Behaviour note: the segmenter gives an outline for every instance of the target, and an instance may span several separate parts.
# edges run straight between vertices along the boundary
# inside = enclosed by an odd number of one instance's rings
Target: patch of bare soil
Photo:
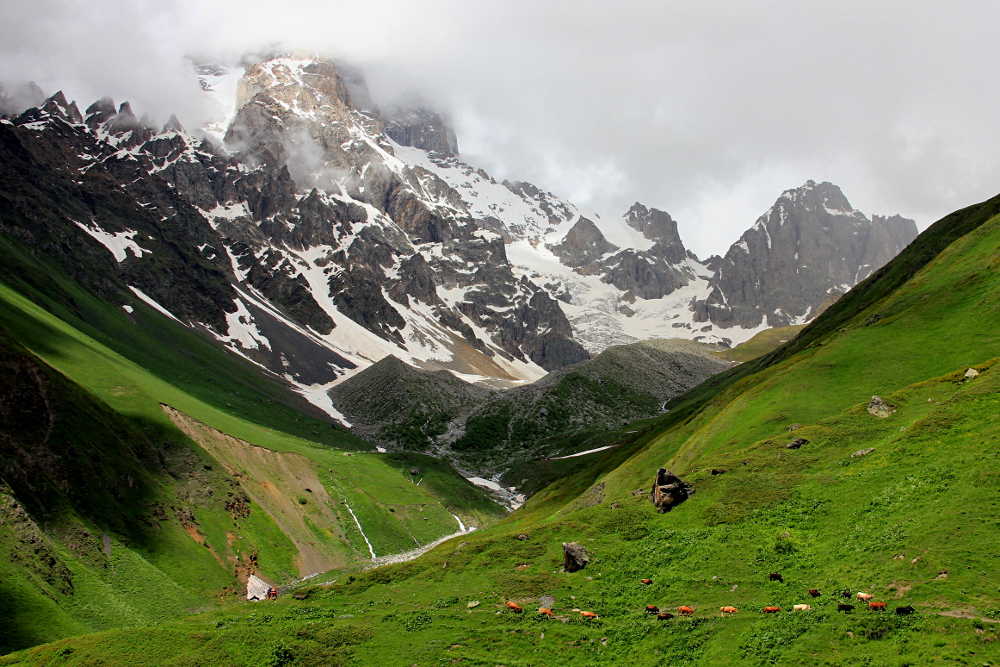
[[[256,505],[269,515],[294,544],[298,552],[297,564],[300,577],[346,565],[350,551],[345,535],[341,529],[337,502],[329,496],[318,476],[318,464],[305,456],[294,453],[273,451],[223,433],[165,404],[163,409],[177,427],[219,461],[236,480]]]

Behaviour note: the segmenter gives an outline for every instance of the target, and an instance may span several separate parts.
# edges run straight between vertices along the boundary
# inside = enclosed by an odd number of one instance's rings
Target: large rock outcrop
[[[692,486],[665,468],[660,468],[657,472],[651,492],[651,501],[659,513],[666,513],[686,500],[695,492]]]
[[[772,207],[729,249],[710,282],[711,292],[708,298],[693,304],[697,321],[709,321],[721,327],[785,326],[808,321],[828,299],[844,293],[885,263],[917,236],[915,222],[898,217],[870,219],[852,207],[837,185],[808,181],[801,187],[784,192]]]

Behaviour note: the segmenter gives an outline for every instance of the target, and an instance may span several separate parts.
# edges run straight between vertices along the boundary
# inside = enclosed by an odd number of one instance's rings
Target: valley
[[[208,96],[237,88],[232,112],[206,134],[188,133],[175,119],[160,129],[107,99],[80,110],[60,93],[0,119],[0,623],[0,665],[336,665],[464,663],[474,665],[842,665],[995,664],[999,659],[1000,584],[995,577],[1000,336],[997,332],[1000,197],[954,212],[918,235],[913,220],[860,213],[833,183],[812,181],[785,191],[724,255],[700,259],[685,248],[671,215],[636,203],[621,219],[603,219],[528,183],[497,180],[463,162],[446,119],[427,109],[379,108],[360,74],[325,60],[277,56],[241,67],[201,66],[198,75]],[[250,574],[278,590],[278,600],[246,601]],[[565,547],[589,554],[584,568],[570,567]],[[680,478],[672,487],[655,484],[660,469]],[[859,592],[889,607],[869,611]]]

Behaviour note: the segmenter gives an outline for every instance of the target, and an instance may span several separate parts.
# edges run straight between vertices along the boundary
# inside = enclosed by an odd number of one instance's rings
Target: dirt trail
[[[164,404],[163,409],[175,425],[218,460],[239,483],[257,506],[267,512],[294,544],[298,552],[297,563],[300,577],[347,565],[351,551],[341,528],[337,502],[329,496],[317,474],[318,464],[305,456],[294,453],[273,451],[223,433]]]

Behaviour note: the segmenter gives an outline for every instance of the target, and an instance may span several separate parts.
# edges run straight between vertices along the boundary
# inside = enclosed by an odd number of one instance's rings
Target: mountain
[[[389,449],[430,453],[453,462],[457,468],[482,476],[496,475],[516,461],[574,453],[578,448],[566,440],[584,433],[594,433],[636,420],[660,415],[663,404],[732,365],[717,357],[709,346],[675,338],[610,347],[593,359],[554,371],[534,383],[498,392],[462,381],[447,371],[429,372],[413,368],[390,356],[331,389],[332,404],[352,422],[353,432]]]
[[[342,575],[321,587],[305,582],[275,602],[226,605],[186,619],[71,638],[4,657],[5,665],[39,665],[58,660],[136,664],[360,664],[460,662],[487,664],[715,664],[785,665],[851,661],[869,664],[925,664],[955,659],[988,664],[994,662],[1000,599],[989,573],[998,544],[991,518],[1000,474],[996,457],[1000,346],[991,315],[999,304],[994,266],[1000,241],[1000,196],[937,221],[894,259],[843,296],[780,348],[721,373],[667,404],[668,413],[609,433],[610,449],[544,463],[556,477],[512,516],[488,528],[450,540],[415,561]],[[689,491],[666,512],[654,505],[652,488],[668,471]],[[562,569],[567,548],[590,558],[582,570]],[[888,606],[887,611],[865,610],[859,591]],[[646,605],[674,613],[683,604],[692,614],[658,618]],[[721,606],[734,606],[739,613],[721,616]],[[553,619],[534,610],[551,609]]]
[[[839,188],[831,183],[807,181],[802,187],[784,192],[772,207],[729,249],[709,284],[710,296],[695,303],[699,321],[710,321],[718,326],[759,327],[763,322],[771,328],[808,322],[831,296],[838,296],[866,278],[897,254],[917,236],[916,223],[898,216],[869,218],[852,207]]]
[[[205,131],[188,132],[173,118],[161,128],[106,98],[81,111],[59,94],[21,113],[10,112],[0,123],[5,235],[33,246],[104,300],[132,309],[139,300],[152,304],[287,383],[331,418],[347,422],[332,406],[326,391],[389,355],[426,371],[450,370],[462,378],[496,387],[523,386],[551,371],[586,360],[610,346],[673,335],[726,346],[740,343],[768,325],[803,321],[894,253],[908,240],[913,224],[898,217],[868,219],[858,212],[822,216],[810,197],[771,209],[778,222],[797,206],[780,244],[771,250],[761,221],[744,236],[754,257],[740,258],[739,243],[722,259],[702,262],[684,248],[675,221],[666,213],[637,203],[620,219],[603,219],[528,183],[497,180],[462,161],[448,118],[413,99],[380,107],[371,97],[361,72],[319,59],[276,57],[242,67],[202,65],[197,72],[204,91],[220,110]],[[802,276],[792,270],[795,253],[813,257],[793,236],[800,233],[810,243],[857,236],[859,246],[838,263],[817,257]],[[5,96],[7,110],[37,101],[37,88]],[[826,211],[847,205],[831,193]]]

